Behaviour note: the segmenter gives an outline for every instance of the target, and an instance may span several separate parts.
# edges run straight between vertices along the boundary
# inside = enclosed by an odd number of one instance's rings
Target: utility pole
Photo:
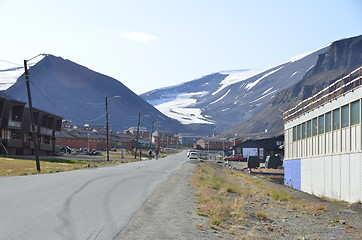
[[[33,117],[33,111],[31,94],[30,87],[29,77],[27,65],[27,60],[24,60],[24,64],[26,83],[28,99],[28,102],[30,115],[31,129],[34,147],[34,152],[36,163],[36,167],[38,172],[40,173],[41,171],[39,158],[38,145],[38,140],[39,140],[35,130],[35,125]]]
[[[139,111],[138,116],[138,120],[137,129],[136,140],[135,155],[135,159],[136,159],[138,147],[139,136],[140,124],[140,117],[141,113]],[[141,155],[140,158],[141,160]]]
[[[108,98],[106,95],[105,99],[106,109],[106,147],[107,157],[107,161],[109,161],[109,127],[108,123],[109,125],[108,120]]]
[[[150,138],[150,149],[152,149],[152,136],[154,129],[154,121],[152,121],[151,131]]]

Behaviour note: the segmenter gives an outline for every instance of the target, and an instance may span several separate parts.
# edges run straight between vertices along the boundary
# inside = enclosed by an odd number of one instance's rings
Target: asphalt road
[[[109,167],[87,169],[61,173],[15,177],[0,177],[0,239],[47,239],[73,239],[113,239],[127,224],[133,215],[149,197],[157,186],[169,177],[172,172],[180,168],[183,163],[187,160],[185,152],[165,158],[118,165]]]

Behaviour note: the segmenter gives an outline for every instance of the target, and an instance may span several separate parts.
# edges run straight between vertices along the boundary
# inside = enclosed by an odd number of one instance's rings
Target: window
[[[300,140],[301,138],[301,127],[300,123],[297,127],[297,140]]]
[[[342,128],[348,127],[349,125],[349,103],[348,105],[342,106],[341,109],[341,124]]]
[[[312,126],[311,128],[312,124],[311,126],[311,121],[310,119],[307,123],[307,138],[311,137],[311,130]]]
[[[331,112],[329,112],[325,114],[325,131],[326,133],[331,131],[332,129],[331,114],[332,116]]]
[[[293,127],[293,141],[296,141],[297,139],[297,132],[296,134],[297,130],[296,132],[296,127],[297,126]]]
[[[356,101],[351,103],[351,125],[359,124],[360,122],[360,101],[358,100]]]
[[[340,128],[340,110],[339,108],[334,110],[333,111],[333,130],[341,129]]]
[[[312,121],[312,136],[316,136],[318,133],[318,125],[317,118],[313,118]]]
[[[304,123],[306,122],[302,123],[302,139],[305,139],[306,137],[306,123]]]
[[[324,121],[324,117],[325,119],[324,115],[322,115],[318,117],[318,134],[323,134],[325,130],[324,129],[324,124],[325,126]]]

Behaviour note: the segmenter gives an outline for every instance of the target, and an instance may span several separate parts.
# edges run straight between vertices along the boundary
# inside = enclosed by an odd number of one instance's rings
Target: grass
[[[16,176],[33,175],[38,173],[36,169],[36,165],[34,160],[27,160],[10,158],[4,157],[0,157],[0,176]],[[40,161],[41,173],[50,173],[68,171],[79,169],[87,167],[88,163],[87,162],[83,162],[72,160],[64,160],[46,159]]]
[[[57,159],[50,158],[46,159],[40,159],[40,163],[41,173],[55,173],[67,171],[71,171],[88,167],[88,163],[91,167],[98,166],[102,166],[114,164],[125,163],[135,161],[132,159],[125,159],[120,161],[100,162],[93,162],[81,161],[69,159]],[[38,174],[36,166],[35,160],[27,160],[16,158],[0,157],[0,176],[22,176]]]

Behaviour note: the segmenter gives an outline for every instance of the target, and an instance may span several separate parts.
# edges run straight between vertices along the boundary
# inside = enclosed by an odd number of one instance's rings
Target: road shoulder
[[[180,169],[171,174],[169,178],[158,186],[151,196],[141,207],[135,214],[125,228],[117,235],[115,239],[126,239],[130,240],[135,239],[139,240],[146,239],[202,239],[221,239],[208,229],[200,230],[201,226],[207,226],[207,219],[196,214],[196,208],[195,197],[192,188],[189,183],[195,164],[189,162],[185,162]]]

